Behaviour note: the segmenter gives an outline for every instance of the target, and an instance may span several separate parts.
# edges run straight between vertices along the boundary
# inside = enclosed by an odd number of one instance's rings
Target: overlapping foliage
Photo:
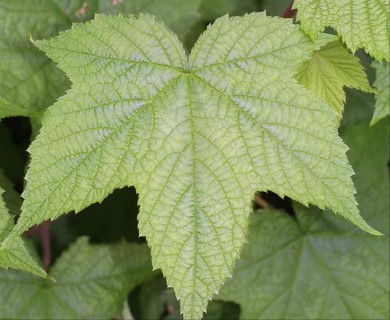
[[[180,301],[180,310],[187,319],[201,318],[213,294],[218,292],[228,276],[234,277],[215,298],[238,302],[241,307],[241,318],[354,318],[359,316],[385,318],[389,313],[385,272],[388,258],[388,230],[384,229],[388,207],[385,195],[389,188],[385,165],[389,158],[384,138],[389,130],[380,120],[389,114],[388,63],[373,62],[377,76],[371,89],[360,60],[350,52],[362,47],[377,60],[389,60],[388,8],[380,2],[317,0],[296,0],[300,27],[292,21],[257,13],[236,17],[217,17],[227,12],[238,14],[261,9],[256,1],[177,1],[52,0],[47,2],[20,0],[10,2],[0,0],[0,16],[3,26],[0,36],[0,118],[16,116],[30,117],[32,125],[31,161],[26,177],[27,185],[17,184],[25,199],[15,228],[9,211],[19,214],[20,200],[9,180],[0,175],[0,187],[6,191],[0,201],[0,267],[24,270],[45,277],[32,248],[22,240],[23,233],[35,225],[73,211],[77,212],[103,200],[116,189],[134,186],[139,196],[138,228],[150,247],[153,266],[161,270]],[[0,316],[11,318],[50,318],[119,317],[127,309],[126,296],[133,287],[150,277],[147,246],[124,243],[93,245],[81,237],[54,265],[48,273],[57,283],[12,271],[1,271]],[[253,194],[257,191],[272,191],[282,198],[286,196],[303,204],[331,210],[372,234],[380,234],[371,225],[387,236],[380,238],[365,234],[328,213],[294,204],[296,221],[281,211],[261,211],[251,220]],[[371,130],[367,125],[367,111],[348,109],[342,123],[343,136],[351,150],[352,169],[346,155],[347,147],[337,133],[346,100],[345,86],[376,94],[376,107]],[[238,312],[235,306],[216,302],[209,311],[213,317],[222,318]],[[61,224],[59,241],[69,243],[73,230]],[[333,27],[341,37],[320,34],[327,25]],[[370,225],[360,216],[351,177],[355,172],[359,210]],[[249,233],[249,243],[233,274],[234,267]],[[289,262],[297,268],[284,273],[283,264]],[[168,316],[173,305],[165,310],[150,314]],[[365,125],[355,125],[357,111]],[[208,22],[213,22],[197,40],[197,36]],[[369,57],[360,55],[367,71]],[[352,279],[339,270],[353,271]],[[87,271],[101,261],[94,274]],[[124,15],[119,12],[155,14]],[[165,297],[155,292],[156,300]],[[311,279],[308,286],[303,273]],[[319,294],[326,287],[328,295]],[[100,12],[116,15],[93,15]],[[276,5],[270,12],[281,10]]]

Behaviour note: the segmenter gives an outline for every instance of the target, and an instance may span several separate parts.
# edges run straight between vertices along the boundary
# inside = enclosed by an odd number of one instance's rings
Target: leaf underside
[[[373,57],[378,60],[390,60],[390,30],[389,26],[390,8],[388,0],[305,0],[296,0],[294,3],[294,8],[298,9],[297,18],[305,32],[314,38],[328,26],[335,29],[349,48],[354,52],[359,48],[363,48]]]
[[[245,242],[252,198],[255,190],[271,190],[282,196],[286,195],[304,204],[313,203],[321,208],[328,207],[369,232],[378,233],[365,223],[358,213],[351,176],[353,172],[345,154],[347,149],[337,134],[336,112],[298,84],[293,77],[302,63],[310,57],[316,47],[290,20],[267,17],[260,12],[242,17],[218,19],[200,38],[188,58],[177,38],[163,25],[148,15],[115,17],[97,15],[92,22],[74,25],[70,31],[60,33],[59,37],[36,43],[68,75],[73,84],[71,90],[48,110],[44,117],[41,132],[30,148],[32,160],[28,173],[22,213],[14,232],[19,233],[40,222],[74,210],[79,211],[92,203],[101,201],[116,188],[134,185],[138,191],[140,204],[139,225],[140,233],[146,237],[151,250],[154,267],[162,269],[169,286],[173,286],[186,319],[200,318],[212,296],[230,274]]]

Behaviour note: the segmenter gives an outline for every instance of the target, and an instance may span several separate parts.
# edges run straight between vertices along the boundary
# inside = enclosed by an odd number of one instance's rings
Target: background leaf
[[[69,87],[70,83],[64,74],[41,52],[33,45],[32,41],[49,37],[55,35],[60,31],[69,29],[72,23],[85,21],[92,18],[96,12],[111,13],[132,13],[147,12],[156,15],[178,34],[183,41],[200,16],[198,9],[201,0],[127,0],[115,6],[112,0],[54,0],[50,1],[32,0],[0,0],[0,50],[1,54],[0,65],[0,118],[15,116],[40,117],[47,107],[55,102]]]
[[[45,272],[30,255],[21,237],[13,237],[12,239],[5,241],[14,226],[14,223],[12,217],[8,212],[3,197],[4,191],[0,185],[0,268],[6,269],[10,268],[22,270],[44,277],[47,276]],[[11,190],[11,201],[13,196]],[[4,178],[2,184],[4,186]]]
[[[135,305],[132,309],[135,319],[157,319],[166,320],[181,319],[183,318],[180,312],[180,307],[174,292],[171,288],[167,289],[165,280],[160,274],[141,286],[138,296],[139,302],[139,306]],[[206,320],[231,320],[238,319],[240,311],[239,305],[229,302],[215,301],[211,301],[208,306],[207,311],[203,319]],[[134,311],[138,306],[139,312]]]
[[[389,218],[388,214],[389,202],[388,194],[389,186],[387,163],[389,159],[388,145],[389,141],[388,124],[383,123],[371,130],[366,123],[346,129],[344,136],[351,148],[349,155],[357,173],[355,178],[362,215],[371,223],[387,235],[379,238],[358,232],[331,213],[324,214],[313,208],[308,209],[298,205],[295,206],[297,221],[282,212],[273,210],[259,211],[254,217],[251,225],[249,244],[245,248],[232,279],[226,283],[217,298],[240,303],[242,310],[241,319],[289,319],[293,318],[312,319],[387,319],[389,315]]]
[[[4,201],[5,206],[11,214],[15,215],[19,215],[22,202],[22,201],[19,194],[15,191],[13,184],[4,174],[0,168],[0,187],[4,191],[2,197]]]
[[[129,291],[152,275],[149,251],[145,245],[122,243],[110,245],[89,245],[87,238],[80,238],[69,250],[62,255],[53,267],[50,274],[57,281],[44,280],[18,272],[4,271],[0,270],[0,313],[3,318],[12,319],[85,319],[89,318],[110,319],[121,316],[123,306]]]
[[[376,124],[377,122],[390,114],[390,67],[389,63],[382,63],[374,62],[373,66],[376,70],[376,79],[374,84],[378,91],[376,98],[375,111],[372,119],[371,124],[372,125]]]
[[[59,31],[70,27],[72,19],[69,15],[71,8],[65,11],[54,1],[45,1],[33,0],[29,1],[21,0],[10,1],[0,0],[0,50],[1,54],[0,65],[0,118],[12,116],[38,116],[61,95],[65,93],[69,83],[64,74],[31,43],[30,37],[33,39],[42,38],[57,34]],[[74,13],[80,1],[65,1],[69,4],[73,4]]]
[[[148,13],[156,16],[167,25],[170,29],[176,33],[181,41],[185,40],[191,29],[200,18],[200,14],[198,10],[202,0],[126,0],[117,5],[113,5],[111,0],[94,0],[98,2],[98,6],[96,12],[115,14],[120,12],[125,13]]]
[[[281,16],[286,10],[291,3],[293,1],[289,0],[276,0],[278,1],[272,0],[262,0],[262,9],[267,11],[267,15],[277,16]]]

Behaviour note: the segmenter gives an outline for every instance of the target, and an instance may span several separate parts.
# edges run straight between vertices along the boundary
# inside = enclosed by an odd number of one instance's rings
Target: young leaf
[[[28,272],[44,277],[46,274],[45,272],[30,255],[21,237],[15,237],[10,241],[4,242],[14,226],[13,220],[6,207],[3,197],[4,190],[0,187],[0,268],[4,268],[6,269],[10,268],[22,270]]]
[[[310,90],[319,98],[331,105],[337,112],[340,120],[342,116],[345,100],[344,86],[361,90],[367,92],[373,91],[371,90],[367,77],[360,63],[358,58],[348,52],[338,40],[326,44],[312,55],[310,60],[304,63],[300,68],[296,78],[303,86]]]
[[[116,188],[134,185],[140,195],[139,228],[151,247],[154,267],[162,269],[169,285],[174,287],[185,318],[200,318],[209,300],[229,275],[245,241],[252,197],[256,190],[271,190],[282,196],[287,195],[305,204],[310,203],[330,208],[369,232],[376,233],[360,216],[355,204],[353,183],[350,178],[352,171],[345,154],[346,147],[338,136],[334,111],[297,83],[293,76],[300,64],[313,53],[315,46],[290,20],[266,17],[262,12],[237,18],[222,17],[201,36],[188,59],[178,40],[166,27],[147,15],[125,17],[97,16],[93,22],[73,26],[72,30],[38,44],[68,75],[73,83],[73,88],[44,115],[41,132],[30,148],[32,160],[28,173],[22,213],[15,230],[15,235],[35,224],[73,210],[79,211],[94,202],[101,201]]]
[[[390,67],[389,63],[384,63],[380,64],[379,62],[374,62],[373,66],[376,70],[376,76],[375,87],[377,88],[378,92],[376,96],[376,101],[374,114],[372,119],[371,124],[372,125],[376,124],[377,122],[390,114]]]
[[[314,39],[327,25],[335,29],[349,48],[354,52],[359,48],[363,48],[377,60],[390,60],[390,33],[389,24],[390,8],[388,4],[388,0],[346,0],[342,1],[338,0],[296,0],[293,8],[298,9],[297,18],[301,23],[302,28],[306,32]]]
[[[241,319],[293,319],[389,319],[389,214],[389,199],[388,195],[389,183],[387,167],[389,137],[388,124],[383,123],[370,129],[367,123],[357,126],[351,126],[344,134],[351,148],[349,153],[351,161],[357,172],[356,181],[362,214],[373,224],[384,230],[385,237],[377,238],[357,232],[340,221],[334,220],[337,216],[330,214],[325,215],[313,208],[307,209],[296,205],[297,221],[284,213],[272,210],[260,211],[255,215],[250,228],[249,244],[245,247],[241,259],[237,264],[232,280],[226,283],[217,299],[229,300],[240,303],[242,310]]]
[[[41,279],[18,272],[6,271],[0,271],[0,313],[3,318],[12,319],[108,319],[119,318],[126,298],[129,291],[152,275],[149,255],[149,251],[146,245],[123,243],[112,245],[89,245],[87,238],[80,238],[67,252],[62,255],[53,267],[50,274],[56,281]]]

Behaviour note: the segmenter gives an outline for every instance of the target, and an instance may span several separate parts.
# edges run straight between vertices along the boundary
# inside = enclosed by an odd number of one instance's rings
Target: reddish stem
[[[288,7],[285,11],[281,16],[281,17],[286,18],[293,18],[295,15],[297,10],[292,8],[294,3],[294,0],[292,1],[291,2]]]
[[[25,235],[30,236],[32,236],[39,233],[41,240],[42,256],[42,260],[44,268],[47,272],[49,270],[51,263],[51,243],[50,232],[49,232],[51,221],[46,221],[41,224],[37,226],[30,228],[25,234]]]
[[[42,223],[39,227],[39,231],[41,239],[42,251],[42,255],[43,265],[45,270],[48,271],[51,263],[51,241],[49,229],[50,227],[51,221],[47,221]]]

